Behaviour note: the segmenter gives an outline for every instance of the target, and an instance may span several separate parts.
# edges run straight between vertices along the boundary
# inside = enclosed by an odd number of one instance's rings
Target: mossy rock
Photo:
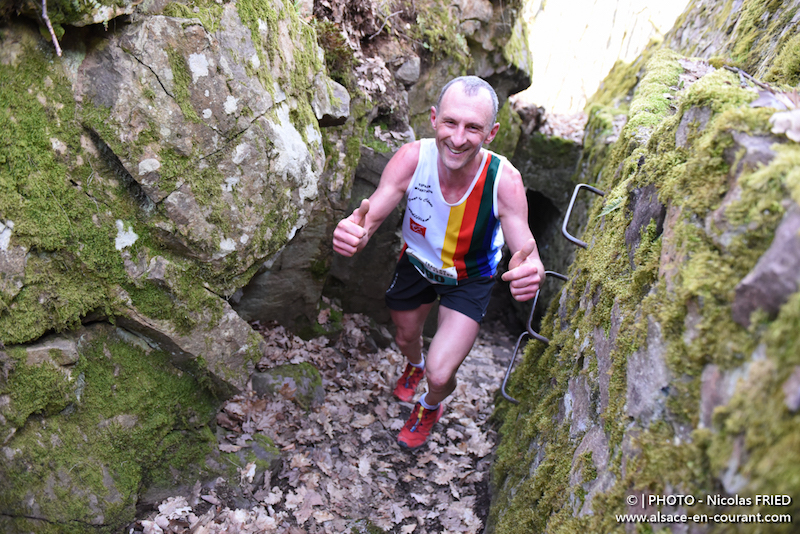
[[[139,493],[150,484],[176,484],[184,479],[209,477],[204,458],[214,452],[216,442],[208,427],[220,402],[201,388],[193,377],[177,370],[170,364],[168,355],[151,349],[143,343],[129,343],[136,337],[108,325],[97,325],[76,335],[78,359],[63,366],[58,364],[54,349],[52,358],[30,361],[30,353],[23,347],[10,347],[7,353],[14,362],[0,390],[0,398],[8,399],[1,412],[5,424],[3,454],[0,458],[0,475],[4,482],[0,491],[0,514],[14,526],[7,532],[117,532],[133,519]]]
[[[503,423],[494,474],[495,494],[487,532],[508,533],[523,531],[560,533],[613,531],[619,528],[614,515],[630,512],[624,497],[640,492],[705,495],[719,491],[749,495],[767,491],[792,495],[800,490],[795,443],[800,439],[800,416],[790,401],[791,377],[799,365],[798,294],[785,295],[778,310],[752,312],[749,326],[734,322],[732,312],[736,286],[761,260],[787,210],[798,202],[796,166],[800,145],[770,134],[769,118],[775,110],[749,107],[757,91],[740,86],[738,77],[726,69],[700,69],[698,60],[663,50],[651,54],[629,103],[629,119],[611,147],[586,153],[581,167],[595,170],[588,178],[607,194],[592,201],[582,239],[590,245],[577,253],[560,299],[552,303],[540,331],[551,344],[531,343],[508,386],[520,405],[501,404],[496,415]],[[614,107],[594,106],[587,132],[605,140]],[[800,507],[794,504],[782,509],[761,508],[761,513],[785,513],[797,519]],[[731,513],[708,504],[689,513]],[[775,532],[793,532],[791,524],[773,525]],[[593,450],[593,465],[587,470],[584,453]],[[586,444],[592,439],[605,445],[592,449]],[[644,370],[652,380],[636,380]]]
[[[264,487],[273,478],[279,475],[283,464],[283,454],[270,437],[263,434],[255,434],[240,450],[230,453],[222,453],[222,459],[230,465],[236,466],[236,473],[229,473],[229,479],[240,479],[240,485],[255,489]]]
[[[119,16],[132,14],[137,6],[144,0],[94,0],[90,2],[76,2],[68,0],[51,0],[47,5],[47,13],[59,39],[64,32],[63,25],[84,26],[95,24],[105,24]],[[37,21],[41,21],[41,3],[31,0],[22,0],[20,8],[20,13]]]
[[[325,394],[320,373],[312,364],[305,362],[297,364],[288,364],[275,367],[266,371],[254,373],[251,378],[253,389],[259,396],[272,396],[281,395],[294,401],[302,407],[307,408],[323,403]]]

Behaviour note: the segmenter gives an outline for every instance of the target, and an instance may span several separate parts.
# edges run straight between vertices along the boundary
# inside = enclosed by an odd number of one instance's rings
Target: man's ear
[[[436,130],[436,107],[432,106],[430,110],[430,118],[431,124],[434,130]]]
[[[485,138],[484,144],[489,144],[494,139],[498,132],[500,127],[500,123],[495,123],[486,139]]]

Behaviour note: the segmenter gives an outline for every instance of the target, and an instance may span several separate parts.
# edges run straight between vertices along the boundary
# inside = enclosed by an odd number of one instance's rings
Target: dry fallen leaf
[[[220,443],[218,446],[220,451],[230,453],[237,452],[243,448],[244,447],[234,445],[227,443]]]
[[[793,141],[800,142],[800,109],[794,109],[790,111],[784,111],[778,112],[772,115],[769,121],[773,126],[771,132],[777,134],[784,134]]]
[[[344,314],[344,330],[340,336],[304,341],[276,325],[255,325],[264,338],[269,358],[258,363],[259,370],[294,361],[308,361],[320,371],[325,389],[325,402],[307,411],[280,395],[261,398],[248,390],[227,401],[218,416],[221,452],[236,452],[252,445],[260,433],[272,439],[283,455],[283,468],[260,479],[250,463],[240,467],[239,475],[226,483],[240,490],[239,502],[250,499],[250,508],[230,509],[230,488],[217,491],[211,485],[197,486],[191,502],[203,504],[202,514],[174,498],[161,504],[176,517],[154,510],[127,529],[133,534],[162,531],[189,534],[217,534],[221,533],[336,534],[347,532],[353,518],[362,518],[381,528],[399,533],[438,534],[445,532],[481,533],[484,525],[476,510],[477,497],[488,492],[488,456],[497,438],[487,423],[493,409],[493,396],[505,373],[504,364],[494,354],[509,354],[514,342],[510,337],[500,347],[481,336],[459,371],[459,388],[446,402],[446,416],[437,423],[426,446],[413,453],[401,450],[394,441],[411,407],[392,398],[392,388],[406,360],[393,348],[377,350],[368,342],[370,322],[362,316]]]

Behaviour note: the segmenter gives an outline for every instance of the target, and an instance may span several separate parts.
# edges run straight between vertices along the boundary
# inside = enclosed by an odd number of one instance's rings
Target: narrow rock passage
[[[326,400],[307,411],[291,399],[297,393],[287,388],[273,398],[260,398],[251,390],[228,401],[218,416],[220,451],[237,452],[252,445],[259,434],[268,436],[282,452],[281,468],[258,477],[254,463],[239,468],[238,480],[219,480],[207,488],[196,485],[190,497],[170,497],[155,510],[131,526],[130,533],[292,533],[351,533],[383,531],[402,534],[481,533],[489,506],[488,488],[492,453],[496,437],[488,421],[514,342],[498,325],[486,325],[460,370],[458,390],[446,401],[446,412],[434,429],[428,442],[414,453],[401,450],[395,440],[413,406],[392,397],[393,386],[405,362],[397,349],[377,349],[369,336],[369,321],[361,315],[344,315],[344,331],[334,339],[318,338],[307,342],[286,332],[282,327],[258,327],[268,344],[268,356],[258,366],[268,368],[288,363],[311,362],[321,373]],[[426,390],[424,379],[417,393]]]

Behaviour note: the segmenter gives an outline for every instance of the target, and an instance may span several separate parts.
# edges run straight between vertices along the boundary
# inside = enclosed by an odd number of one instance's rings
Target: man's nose
[[[465,141],[466,135],[465,128],[460,125],[456,127],[452,137],[453,137],[453,141],[455,145],[462,145]]]

